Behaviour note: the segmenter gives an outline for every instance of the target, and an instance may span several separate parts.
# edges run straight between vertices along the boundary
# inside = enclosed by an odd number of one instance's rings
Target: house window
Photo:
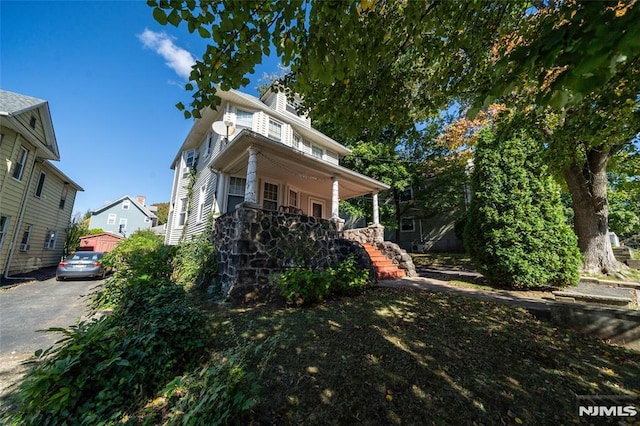
[[[413,192],[412,187],[407,187],[399,194],[399,198],[401,202],[407,202],[413,200]]]
[[[44,245],[44,249],[54,250],[56,242],[57,238],[57,231],[49,230],[47,230],[47,232]]]
[[[312,156],[316,157],[321,159],[323,156],[323,149],[320,147],[316,145],[312,145]]]
[[[312,200],[311,203],[311,208],[312,216],[319,218],[323,218],[324,203],[320,201]]]
[[[289,192],[288,202],[289,206],[298,207],[298,204],[299,194],[297,191],[290,189]]]
[[[129,210],[130,206],[130,200],[124,200],[122,204],[122,209],[125,210]]]
[[[27,160],[28,156],[28,150],[22,147],[15,164],[14,169],[12,174],[13,178],[17,179],[17,180],[21,181]]]
[[[188,176],[190,171],[190,168],[194,166],[195,162],[195,152],[196,151],[192,150],[184,153],[184,159],[185,165],[183,170],[183,174],[182,176],[183,178]]]
[[[227,205],[227,213],[235,210],[236,206],[244,201],[246,184],[246,179],[237,177],[230,177],[228,194]]]
[[[197,220],[200,224],[204,219],[204,209],[206,198],[206,185],[205,187],[204,185],[200,187],[200,192],[198,202],[198,207]]]
[[[40,172],[38,183],[36,188],[35,195],[37,197],[41,197],[45,181],[46,175],[44,172]]]
[[[180,207],[178,219],[178,226],[184,226],[186,222],[187,211],[188,203],[188,199],[183,197],[180,201]]]
[[[19,251],[24,252],[28,251],[30,247],[30,243],[29,245],[32,229],[32,225],[28,224],[26,226],[24,231],[19,249]]]
[[[298,116],[298,106],[293,103],[289,101],[287,101],[286,107],[286,111],[297,116]]]
[[[37,121],[36,117],[35,116],[31,116],[30,120],[29,125],[32,129],[35,129]]]
[[[9,218],[5,216],[0,216],[0,248],[2,247],[5,235],[6,235],[7,229],[8,228]]]
[[[213,139],[214,137],[212,133],[210,134],[209,135],[207,141],[205,145],[205,156],[209,156],[211,154],[213,146]]]
[[[115,225],[116,219],[116,214],[110,214],[108,215],[107,224],[110,225]]]
[[[402,218],[401,221],[400,228],[401,232],[413,232],[415,229],[415,222],[413,217],[408,217],[406,218]]]
[[[145,217],[144,221],[145,223],[149,223],[151,222],[151,218],[147,217]]]
[[[237,110],[236,113],[236,127],[252,128],[253,122],[253,113],[251,112],[246,111],[242,110]]]
[[[59,207],[60,209],[64,209],[66,201],[68,190],[68,188],[66,184],[63,187],[60,200]]]
[[[302,143],[302,139],[298,134],[294,133],[293,136],[293,148],[297,149],[298,150],[302,150],[302,146],[301,148]]]
[[[127,219],[125,218],[121,218],[119,221],[119,233],[124,235],[125,229],[126,231]]]
[[[280,141],[282,137],[282,124],[272,119],[269,119],[269,127],[268,136],[273,139],[276,140]]]
[[[278,185],[267,182],[264,183],[263,198],[263,208],[267,210],[277,210],[278,206]]]

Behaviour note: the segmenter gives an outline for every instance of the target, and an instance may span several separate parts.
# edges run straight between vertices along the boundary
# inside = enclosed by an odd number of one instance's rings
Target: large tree
[[[608,272],[619,268],[606,243],[607,215],[606,164],[633,131],[633,121],[629,121],[637,107],[640,79],[637,74],[640,51],[640,3],[636,0],[617,3],[597,1],[460,1],[404,2],[381,0],[364,0],[353,2],[299,1],[250,1],[176,2],[150,0],[154,17],[161,23],[179,26],[184,21],[190,30],[210,40],[209,46],[194,67],[186,88],[194,93],[191,105],[178,104],[187,117],[198,116],[202,108],[218,104],[215,89],[237,88],[250,82],[246,77],[272,48],[291,71],[285,82],[303,96],[310,113],[328,117],[355,135],[367,130],[373,138],[390,125],[407,128],[449,106],[455,100],[462,105],[475,105],[476,110],[499,98],[509,101],[514,90],[521,95],[515,99],[535,100],[533,117],[543,117],[549,145],[556,154],[550,157],[565,178],[572,193],[577,220],[576,227],[587,270]],[[548,105],[558,111],[555,122],[548,121]],[[608,127],[603,120],[615,116]],[[622,114],[613,114],[623,105]]]

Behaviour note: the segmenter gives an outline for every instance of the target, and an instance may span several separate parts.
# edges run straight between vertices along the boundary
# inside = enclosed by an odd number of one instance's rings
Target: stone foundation
[[[212,236],[212,240],[217,252],[219,267],[219,278],[222,292],[228,295],[236,302],[244,302],[262,298],[271,291],[270,277],[292,267],[305,267],[322,269],[355,255],[360,266],[372,269],[371,263],[363,248],[355,242],[344,239],[338,227],[338,222],[303,215],[261,210],[263,209],[245,205],[216,219]]]

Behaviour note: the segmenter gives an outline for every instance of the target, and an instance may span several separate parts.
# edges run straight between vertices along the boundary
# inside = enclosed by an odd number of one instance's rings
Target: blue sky
[[[143,1],[49,1],[41,2],[0,0],[0,85],[1,89],[48,100],[61,157],[56,166],[86,190],[77,195],[74,211],[83,213],[126,195],[147,197],[147,204],[169,201],[173,176],[170,164],[192,125],[174,105],[181,101],[186,105],[192,97],[184,89],[191,63],[204,51],[206,41],[182,28],[158,25],[153,19],[151,8]],[[240,90],[255,95],[262,75],[276,71],[276,61],[270,60],[257,68],[250,85]]]

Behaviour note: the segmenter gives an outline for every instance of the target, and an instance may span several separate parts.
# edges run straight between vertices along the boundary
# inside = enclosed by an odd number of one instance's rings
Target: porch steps
[[[394,264],[392,260],[388,259],[382,252],[372,245],[367,243],[361,243],[371,260],[376,270],[378,280],[391,280],[405,277],[406,275],[405,271]]]

